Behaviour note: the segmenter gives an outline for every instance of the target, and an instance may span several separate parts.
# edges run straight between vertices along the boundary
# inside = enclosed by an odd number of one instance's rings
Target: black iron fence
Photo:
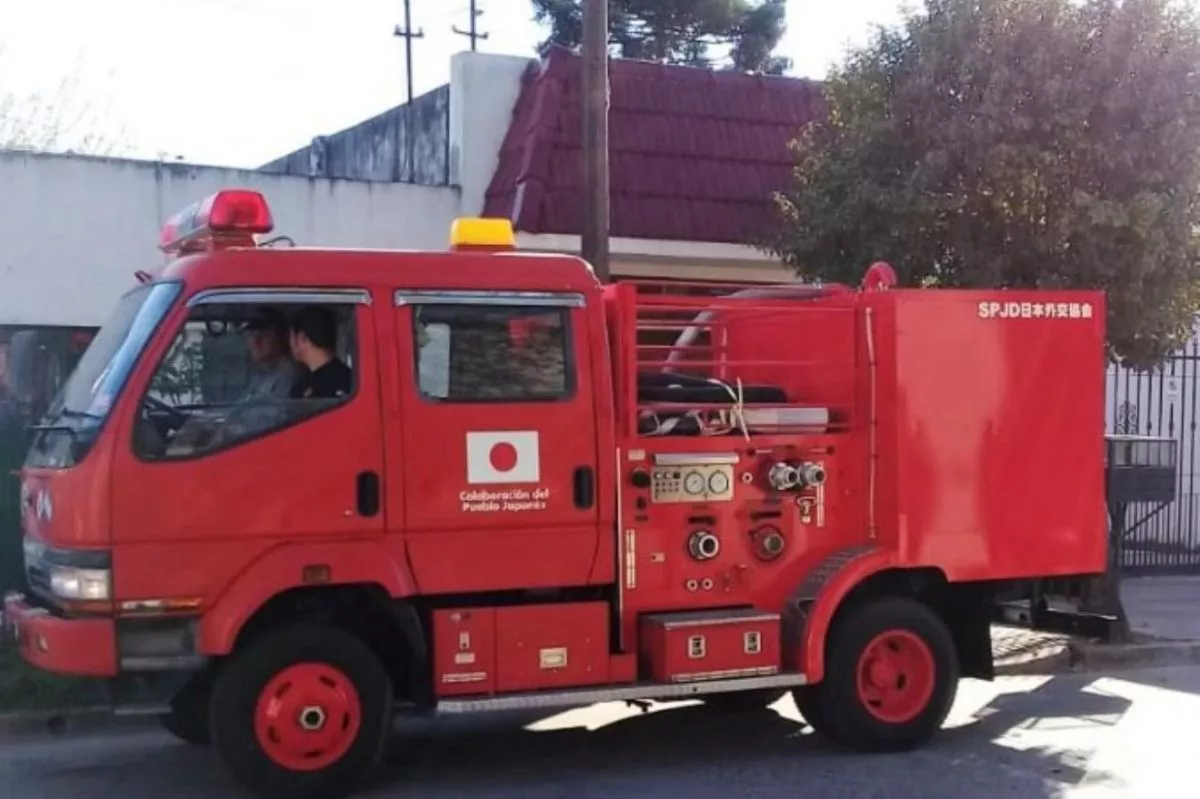
[[[1107,402],[1106,431],[1114,434],[1167,436],[1178,441],[1178,467],[1177,500],[1166,505],[1134,504],[1128,510],[1128,531],[1123,542],[1120,562],[1125,573],[1132,574],[1200,572],[1200,455],[1197,451],[1197,425],[1200,412],[1200,340],[1195,339],[1157,368],[1150,371],[1133,370],[1114,364],[1109,367],[1106,383]]]

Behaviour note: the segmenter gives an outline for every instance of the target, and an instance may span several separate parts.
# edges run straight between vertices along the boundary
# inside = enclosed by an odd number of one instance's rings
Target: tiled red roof
[[[610,65],[610,234],[617,237],[744,243],[774,223],[777,214],[770,196],[789,182],[792,160],[787,143],[822,110],[819,83],[792,78],[761,76],[615,59]],[[510,217],[518,230],[533,233],[579,234],[582,226],[581,59],[565,50],[555,49],[541,62],[529,66],[485,201],[485,215]]]

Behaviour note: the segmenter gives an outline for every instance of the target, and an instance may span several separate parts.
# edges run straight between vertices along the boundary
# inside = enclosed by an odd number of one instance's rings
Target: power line
[[[403,4],[404,22],[403,26],[397,25],[394,29],[394,35],[405,39],[406,74],[407,84],[407,102],[411,103],[413,99],[413,40],[424,38],[423,29],[412,31],[411,14],[411,0],[404,0]]]
[[[414,97],[413,58],[413,40],[425,37],[422,29],[412,31],[411,10],[411,0],[403,0],[404,26],[396,25],[393,34],[405,40],[405,65],[407,87],[406,100],[406,130],[409,177],[411,182],[415,173],[414,156],[413,123],[412,104]],[[400,181],[400,172],[399,157],[396,164],[395,179]]]
[[[470,0],[469,12],[470,22],[469,30],[463,31],[453,24],[451,29],[455,34],[468,37],[471,43],[470,49],[474,52],[477,48],[477,40],[487,40],[490,34],[486,32],[481,33],[477,32],[477,19],[484,14],[483,9],[477,9],[477,4],[476,0]]]

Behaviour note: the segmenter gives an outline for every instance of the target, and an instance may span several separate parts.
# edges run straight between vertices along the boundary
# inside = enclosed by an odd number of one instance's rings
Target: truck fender
[[[788,615],[798,614],[800,621],[788,643],[793,647],[799,669],[812,684],[824,678],[825,644],[832,622],[844,599],[866,579],[895,565],[895,553],[870,545],[838,550],[816,565],[806,576],[789,602]]]
[[[205,609],[199,625],[197,647],[199,654],[224,655],[232,651],[238,635],[247,621],[272,598],[288,589],[356,584],[377,584],[393,598],[401,598],[415,594],[415,582],[407,567],[379,542],[343,540],[332,542],[283,544],[268,550],[231,580],[214,602]],[[328,567],[328,579],[318,583],[306,582],[302,572],[309,566]]]

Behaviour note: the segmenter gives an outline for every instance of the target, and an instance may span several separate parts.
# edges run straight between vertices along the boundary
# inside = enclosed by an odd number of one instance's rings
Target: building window
[[[222,303],[218,301],[193,307],[149,383],[140,409],[134,450],[146,460],[189,458],[220,450],[279,431],[350,401],[355,394],[355,305],[342,303],[248,305],[243,302]]]
[[[460,304],[414,305],[414,331],[419,391],[425,398],[447,402],[530,402],[559,400],[572,395],[575,379],[570,351],[569,318],[567,309],[557,308]]]

